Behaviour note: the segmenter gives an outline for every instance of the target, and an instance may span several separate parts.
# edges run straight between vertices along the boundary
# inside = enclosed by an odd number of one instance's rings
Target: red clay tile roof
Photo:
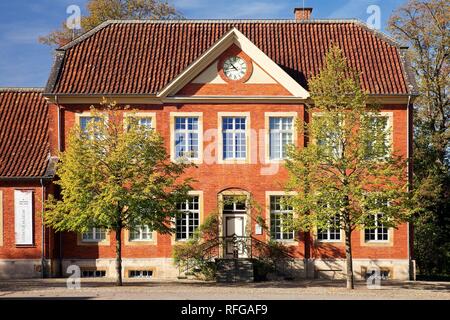
[[[46,173],[48,162],[49,149],[48,134],[48,109],[47,104],[42,95],[42,89],[30,89],[0,88],[0,178],[9,178],[18,177],[23,178],[44,177]]]
[[[362,71],[362,88],[373,94],[408,94],[408,80],[403,66],[400,46],[384,34],[370,30],[363,23],[353,20],[323,21],[322,20],[303,22],[292,20],[256,21],[240,20],[208,21],[108,21],[60,49],[58,58],[46,89],[46,93],[77,94],[155,94],[159,91],[234,26],[240,31],[303,86],[307,88],[307,79],[318,72],[322,67],[325,54],[332,43],[338,44],[344,51],[351,66]]]

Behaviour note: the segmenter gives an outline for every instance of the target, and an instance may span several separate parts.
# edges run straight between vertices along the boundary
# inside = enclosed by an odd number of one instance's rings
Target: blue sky
[[[44,35],[56,28],[67,18],[66,9],[71,4],[79,5],[83,11],[87,0],[1,0],[0,5],[0,86],[29,87],[40,87],[45,85],[49,74],[53,59],[53,49],[48,46],[40,44],[37,40],[40,35]],[[218,19],[222,18],[251,19],[293,19],[293,7],[302,6],[302,0],[195,0],[169,0],[186,17],[190,19]],[[378,5],[381,10],[382,29],[384,28],[389,17],[393,10],[403,4],[407,0],[305,0],[305,6],[314,8],[313,13],[313,18],[357,18],[365,22],[369,15],[366,11],[369,5]]]

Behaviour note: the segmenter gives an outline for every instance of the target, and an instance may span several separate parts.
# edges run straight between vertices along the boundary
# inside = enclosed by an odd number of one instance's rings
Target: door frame
[[[250,193],[244,190],[240,189],[228,189],[218,193],[219,213],[219,222],[220,226],[219,231],[219,237],[222,237],[222,239],[226,239],[227,219],[231,217],[243,217],[243,237],[247,237],[251,236],[251,220],[247,217],[250,213],[250,208],[249,204],[250,200]],[[246,196],[246,209],[241,211],[232,211],[224,212],[223,204],[224,196]],[[232,255],[226,253],[226,243],[224,243],[224,246],[221,246],[221,256],[225,258],[232,258]],[[243,258],[247,257],[247,253],[245,250],[242,255],[240,253],[238,258]]]

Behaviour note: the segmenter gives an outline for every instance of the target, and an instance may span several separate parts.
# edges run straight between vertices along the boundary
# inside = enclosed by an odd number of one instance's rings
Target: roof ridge
[[[45,88],[41,87],[0,87],[0,92],[43,92]]]
[[[132,20],[134,19],[110,20],[105,21],[94,28],[82,34],[65,45],[55,50],[63,51],[68,49],[83,41],[107,26],[113,24],[184,24],[188,23],[192,24],[211,23],[272,23],[299,24],[320,24],[343,23],[356,24],[377,35],[387,41],[392,45],[401,48],[406,47],[391,36],[380,30],[370,28],[368,25],[359,19],[353,18],[345,19],[337,18],[335,19],[310,19],[306,20],[290,19],[177,19],[171,20],[167,19],[163,20],[154,19]]]
[[[111,19],[104,22],[113,23],[139,23],[143,24],[150,23],[161,23],[165,24],[178,23],[224,23],[237,22],[244,23],[242,22],[257,23],[334,23],[338,22],[345,23],[353,23],[361,20],[355,18],[331,18],[327,19],[309,19],[305,20],[293,19],[160,19],[162,20],[154,19]]]

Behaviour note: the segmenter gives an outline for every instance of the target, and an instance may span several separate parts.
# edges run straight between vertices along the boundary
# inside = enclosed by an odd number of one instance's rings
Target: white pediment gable
[[[255,65],[254,72],[247,83],[277,83],[282,86],[296,98],[305,99],[309,98],[309,93],[296,81],[238,30],[233,28],[175,78],[158,93],[158,97],[168,97],[176,95],[176,93],[190,82],[197,83],[225,83],[220,77],[217,72],[217,64],[219,56],[233,44],[237,46],[251,58]]]

